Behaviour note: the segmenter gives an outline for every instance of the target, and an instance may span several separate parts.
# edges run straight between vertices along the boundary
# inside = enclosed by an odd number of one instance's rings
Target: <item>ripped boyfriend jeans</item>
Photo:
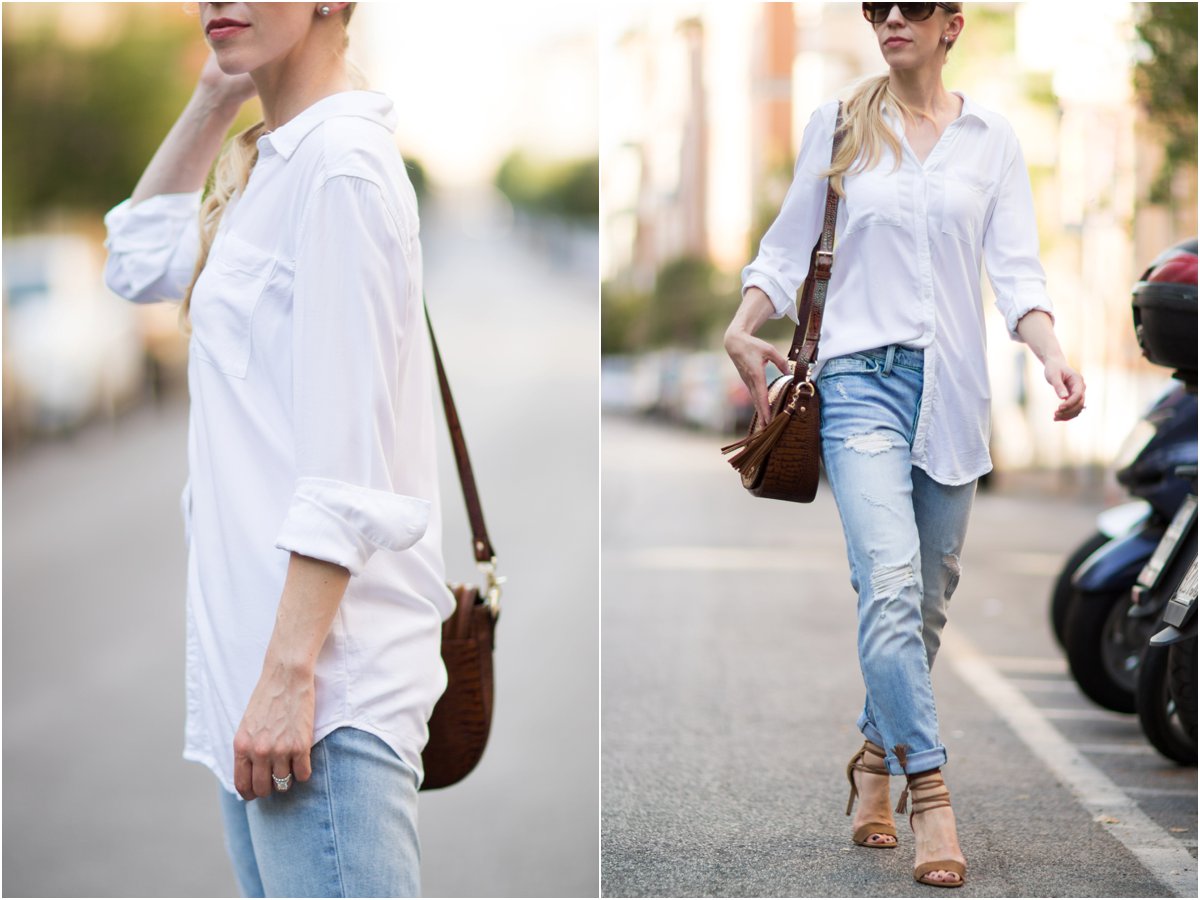
[[[954,487],[938,483],[911,463],[911,447],[917,426],[923,386],[923,351],[895,345],[827,360],[820,373],[822,459],[840,514],[849,558],[852,586],[858,594],[858,653],[867,696],[857,724],[865,737],[886,750],[886,765],[894,775],[926,771],[944,765],[948,754],[940,741],[930,674],[946,619],[947,604],[959,580],[959,561],[977,481]]]

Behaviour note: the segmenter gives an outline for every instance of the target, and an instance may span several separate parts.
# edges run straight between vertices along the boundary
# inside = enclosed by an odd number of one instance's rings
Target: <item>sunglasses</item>
[[[929,19],[938,7],[953,11],[952,7],[946,3],[903,3],[863,2],[862,7],[863,17],[874,25],[883,24],[888,18],[893,6],[898,7],[903,18],[911,22],[921,22]]]

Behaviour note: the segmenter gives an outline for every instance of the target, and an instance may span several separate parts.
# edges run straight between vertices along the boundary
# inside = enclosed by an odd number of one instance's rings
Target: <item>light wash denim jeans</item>
[[[923,351],[893,346],[826,360],[820,374],[822,459],[840,514],[849,557],[852,587],[858,594],[858,653],[866,690],[864,709],[857,723],[864,736],[887,751],[886,764],[892,774],[912,774],[936,768],[946,763],[947,753],[938,736],[938,722],[930,675],[945,621],[948,602],[959,580],[961,552],[977,481],[958,486],[941,485],[911,463],[911,447],[917,426],[923,386]]]
[[[306,783],[293,782],[291,789],[247,802],[220,787],[226,844],[240,888],[245,897],[419,897],[419,845],[416,823],[417,775],[380,738],[359,729],[344,727],[335,730],[313,746],[311,753],[312,776]]]

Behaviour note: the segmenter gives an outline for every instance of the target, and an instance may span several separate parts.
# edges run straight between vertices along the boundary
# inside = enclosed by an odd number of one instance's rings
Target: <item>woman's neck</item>
[[[304,52],[296,51],[289,57],[274,61],[249,73],[255,82],[267,131],[273,131],[316,102],[332,94],[355,89],[342,60],[329,52],[316,53],[310,48],[302,48]]]
[[[892,92],[915,112],[937,120],[938,114],[956,108],[957,101],[942,84],[940,65],[938,70],[920,69],[890,70],[890,87]]]

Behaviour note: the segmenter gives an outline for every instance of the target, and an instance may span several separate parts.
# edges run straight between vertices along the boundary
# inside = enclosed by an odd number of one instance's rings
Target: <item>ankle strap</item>
[[[895,811],[903,814],[906,810],[909,793],[912,792],[912,814],[917,814],[925,811],[950,805],[950,794],[939,769],[930,771],[908,775],[906,783]],[[921,796],[916,795],[918,791],[922,792]]]
[[[878,765],[865,761],[868,755],[876,757],[882,761],[886,759],[883,749],[869,741],[865,741],[854,761],[853,767],[871,774],[886,775],[891,774],[885,765]]]

